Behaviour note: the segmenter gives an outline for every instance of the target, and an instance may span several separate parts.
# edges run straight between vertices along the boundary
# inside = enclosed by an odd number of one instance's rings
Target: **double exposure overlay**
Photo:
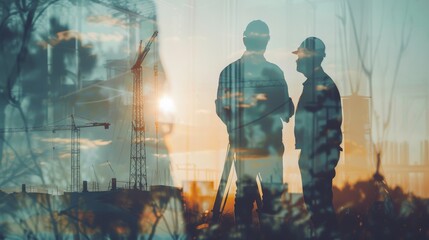
[[[425,65],[429,52],[428,1],[314,0],[37,0],[1,0],[0,5],[0,239],[429,239],[429,69]]]

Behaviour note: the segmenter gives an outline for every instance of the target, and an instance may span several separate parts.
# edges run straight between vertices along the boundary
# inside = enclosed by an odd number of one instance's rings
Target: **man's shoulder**
[[[277,82],[275,85],[281,84],[279,85],[285,85],[286,83],[284,79],[284,74],[282,70],[281,70],[279,66],[273,63],[266,61],[264,64],[262,71],[262,75],[268,80],[272,82]]]
[[[268,61],[266,61],[266,66],[276,71],[283,73],[283,72],[280,67],[276,64]]]
[[[239,67],[240,69],[242,62],[243,64],[242,59],[237,59],[237,60],[231,63],[224,68],[221,72],[222,73],[228,72],[232,70],[239,70]],[[278,65],[268,61],[265,61],[261,63],[264,67],[264,68],[283,74],[283,72],[279,66]]]
[[[237,60],[229,64],[221,71],[221,75],[227,73],[228,71],[228,73],[233,70],[235,71],[239,69],[240,65],[240,59],[237,59]]]
[[[235,61],[226,66],[221,72],[219,76],[219,84],[229,84],[232,80],[236,78],[240,78],[240,59],[239,59]]]
[[[265,68],[270,70],[271,71],[281,74],[283,74],[283,71],[277,64],[267,61],[265,63]]]

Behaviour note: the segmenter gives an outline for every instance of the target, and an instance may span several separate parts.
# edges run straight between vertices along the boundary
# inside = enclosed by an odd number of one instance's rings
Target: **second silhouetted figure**
[[[303,84],[303,90],[298,103],[295,118],[295,134],[296,148],[301,150],[299,158],[299,165],[302,180],[304,200],[314,226],[316,239],[333,239],[335,234],[336,222],[334,209],[332,203],[332,180],[335,175],[335,168],[338,162],[341,149],[342,135],[341,127],[342,121],[342,112],[340,94],[334,82],[324,71],[321,64],[325,56],[325,45],[319,38],[313,37],[309,37],[303,41],[297,50],[292,52],[298,56],[297,63],[297,71],[300,72],[307,78]]]

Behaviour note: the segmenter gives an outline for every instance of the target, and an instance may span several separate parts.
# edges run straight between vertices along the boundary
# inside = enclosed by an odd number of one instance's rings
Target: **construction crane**
[[[158,31],[155,31],[142,52],[142,41],[140,41],[139,52],[135,63],[131,69],[133,73],[133,96],[132,115],[131,138],[130,165],[129,182],[129,186],[135,189],[144,190],[148,190],[147,183],[146,154],[145,137],[144,107],[143,94],[142,68],[141,65],[158,33]]]
[[[71,187],[70,192],[76,192],[80,191],[80,184],[81,180],[80,175],[80,129],[85,128],[102,126],[106,129],[109,129],[110,123],[102,123],[94,122],[81,125],[76,125],[73,114],[71,117],[71,125],[40,126],[23,128],[10,128],[0,129],[0,133],[24,132],[43,131],[50,131],[54,132],[58,131],[71,130]]]

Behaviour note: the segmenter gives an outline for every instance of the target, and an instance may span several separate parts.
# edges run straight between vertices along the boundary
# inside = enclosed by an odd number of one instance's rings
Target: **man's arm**
[[[283,115],[282,120],[285,122],[289,122],[289,119],[293,116],[295,111],[295,107],[293,102],[289,95],[288,90],[288,86],[286,80],[285,80],[283,71],[279,70],[281,71],[281,78],[282,78],[281,82],[284,83],[283,92],[284,90],[284,99],[285,103],[283,109]]]
[[[285,105],[285,109],[287,110],[283,111],[286,113],[283,115],[287,117],[281,119],[284,120],[282,121],[289,122],[289,119],[293,116],[295,111],[295,107],[293,102],[291,98],[289,96],[286,104]]]
[[[322,91],[323,95],[322,100],[323,98],[323,107],[324,111],[319,114],[319,124],[321,126],[321,130],[320,134],[325,135],[327,139],[326,138],[326,143],[331,147],[339,147],[342,141],[342,133],[341,129],[342,119],[342,113],[341,100],[339,92],[335,84],[329,84],[326,90]],[[327,120],[320,121],[320,120],[324,118]]]
[[[222,121],[222,122],[226,124],[229,120],[231,112],[230,111],[230,107],[229,107],[225,104],[227,99],[228,99],[229,91],[227,87],[224,71],[221,72],[219,79],[217,93],[217,97],[215,101],[216,108],[216,112],[218,116]]]
[[[340,146],[342,142],[342,132],[341,128],[342,122],[342,111],[341,98],[338,90],[336,86],[332,89],[332,97],[334,104],[333,108],[330,113],[329,117],[328,126],[331,132],[329,138],[330,136],[330,143],[334,146]]]

